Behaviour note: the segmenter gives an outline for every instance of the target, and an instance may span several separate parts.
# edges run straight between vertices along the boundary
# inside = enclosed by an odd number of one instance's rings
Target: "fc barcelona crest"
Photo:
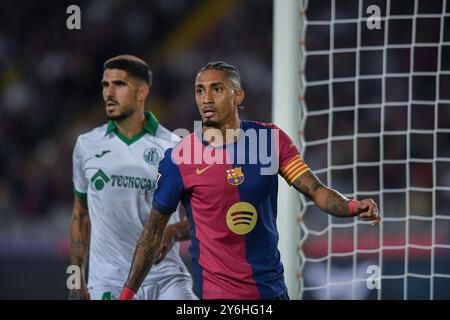
[[[244,181],[244,174],[242,171],[241,167],[239,167],[237,168],[228,169],[226,170],[227,176],[228,183],[235,186],[242,184]]]

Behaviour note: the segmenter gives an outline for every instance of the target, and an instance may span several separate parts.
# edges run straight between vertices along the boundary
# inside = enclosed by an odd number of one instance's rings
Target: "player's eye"
[[[196,90],[196,94],[200,95],[204,94],[204,90],[201,88],[197,88]]]
[[[222,87],[220,86],[216,86],[215,88],[214,86],[214,91],[215,93],[219,93],[222,92]]]

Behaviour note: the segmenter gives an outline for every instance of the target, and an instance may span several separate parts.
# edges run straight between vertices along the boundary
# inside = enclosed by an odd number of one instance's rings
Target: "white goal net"
[[[323,183],[337,190],[349,198],[373,198],[378,204],[383,220],[380,226],[376,227],[356,219],[338,219],[320,212],[311,201],[301,196],[299,252],[299,299],[450,299],[450,0],[313,0],[299,2],[300,35],[299,127],[300,149],[306,161]]]

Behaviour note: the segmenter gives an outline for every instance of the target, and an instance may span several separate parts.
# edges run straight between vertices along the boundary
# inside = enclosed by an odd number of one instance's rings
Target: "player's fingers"
[[[159,251],[155,260],[155,265],[160,263],[164,258],[166,255],[168,250],[167,245],[162,245],[159,250]]]
[[[378,208],[373,208],[373,210],[369,212],[370,211],[368,211],[364,213],[360,214],[359,218],[364,221],[368,221],[381,220],[381,218],[377,209]]]
[[[374,212],[371,216],[363,218],[361,218],[361,220],[366,221],[372,221],[372,225],[374,226],[378,225],[381,220],[381,217],[378,212]]]
[[[371,218],[374,214],[374,210],[373,206],[369,206],[369,208],[365,211],[361,213],[360,213],[359,217],[362,219],[367,218]]]
[[[159,263],[161,261],[160,256],[161,258],[161,252],[162,248],[161,247],[156,255],[154,262],[155,265]]]
[[[374,216],[363,218],[359,219],[361,220],[364,221],[373,221],[378,219],[380,217],[376,215],[372,215]]]
[[[359,211],[366,211],[368,207],[369,206],[365,203],[361,203],[358,208]]]
[[[359,208],[362,211],[366,211],[377,207],[377,206],[373,199],[364,199],[360,201]]]
[[[373,221],[371,225],[375,227],[376,226],[381,222],[381,216],[378,215],[376,219],[374,220]]]
[[[159,264],[162,260],[162,255],[160,254],[158,254],[156,258],[154,263],[155,265]]]

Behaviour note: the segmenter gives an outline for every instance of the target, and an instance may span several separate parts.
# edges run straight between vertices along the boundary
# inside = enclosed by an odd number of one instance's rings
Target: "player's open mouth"
[[[216,112],[215,109],[211,108],[204,108],[202,111],[205,117],[208,118],[212,117]]]

